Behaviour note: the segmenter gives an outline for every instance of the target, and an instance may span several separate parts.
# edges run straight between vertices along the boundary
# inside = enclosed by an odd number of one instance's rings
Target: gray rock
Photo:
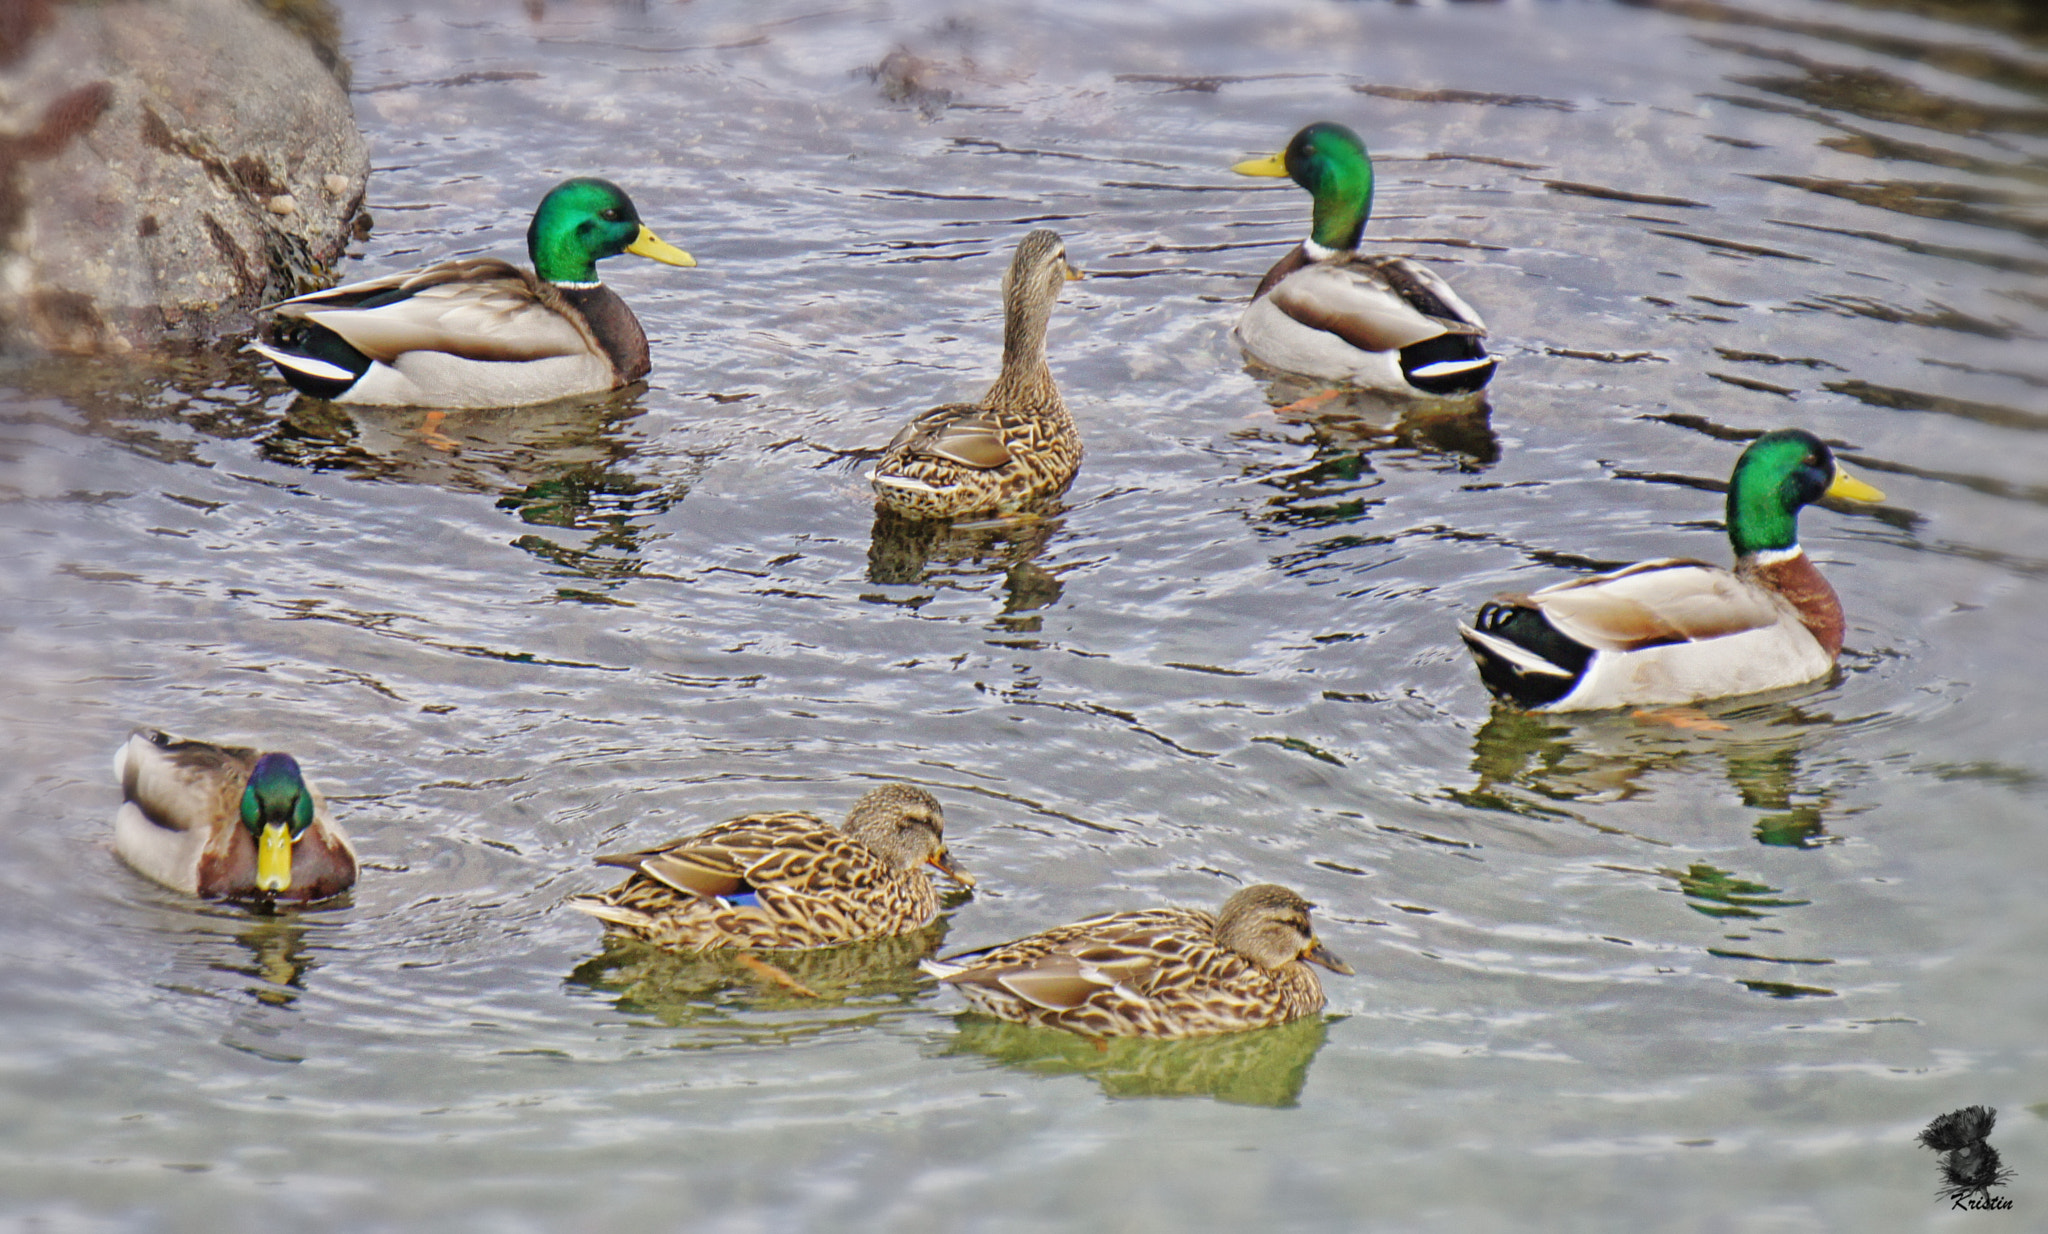
[[[200,338],[247,327],[256,306],[331,282],[330,268],[358,227],[368,227],[363,205],[369,158],[342,83],[321,57],[333,55],[248,0],[134,0],[96,5],[11,0],[0,18],[0,351],[123,352],[168,338]],[[326,0],[310,0],[291,19],[301,28],[321,25]]]

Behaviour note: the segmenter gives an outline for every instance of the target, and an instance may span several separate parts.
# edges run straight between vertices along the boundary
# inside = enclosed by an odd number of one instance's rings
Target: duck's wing
[[[1485,329],[1442,280],[1419,265],[1401,258],[1355,258],[1346,261],[1312,262],[1283,278],[1268,295],[1273,306],[1300,324],[1336,335],[1352,346],[1367,352],[1393,352],[1445,334],[1485,335]]]
[[[137,808],[146,822],[170,832],[210,832],[223,822],[234,818],[240,795],[258,758],[257,750],[179,739],[155,730],[138,730],[115,752],[115,771],[122,787],[124,802]]]
[[[885,456],[919,456],[943,459],[975,470],[988,470],[1000,467],[1011,461],[1012,456],[1002,438],[1001,424],[992,413],[977,405],[958,404],[939,407],[921,415],[904,426],[885,448]]]
[[[1561,635],[1596,651],[1635,651],[1661,645],[1710,640],[1797,620],[1778,596],[1728,570],[1693,560],[1664,559],[1636,564],[1622,571],[1557,585],[1525,596],[1501,596],[1495,603],[1535,607]]]
[[[868,872],[876,859],[864,846],[809,813],[791,812],[741,817],[655,850],[598,855],[597,864],[626,867],[677,891],[707,899],[740,895],[768,885],[810,886],[823,877],[849,879]]]
[[[1408,258],[1391,256],[1354,256],[1350,263],[1370,270],[1419,312],[1443,323],[1450,332],[1484,336],[1487,332],[1484,322],[1473,308],[1458,295],[1447,282],[1428,267]]]
[[[1089,919],[978,953],[967,953],[923,964],[926,970],[952,984],[981,986],[1004,993],[1049,1011],[1074,1010],[1107,993],[1142,1002],[1148,995],[1141,987],[1145,976],[1165,964],[1178,963],[1204,948],[1213,949],[1213,918],[1188,910],[1150,910]]]
[[[595,346],[589,334],[556,306],[548,291],[529,272],[495,258],[467,258],[297,297],[273,306],[278,315],[301,318],[329,329],[369,358],[389,364],[408,351],[438,351],[477,361],[515,362],[589,354]]]

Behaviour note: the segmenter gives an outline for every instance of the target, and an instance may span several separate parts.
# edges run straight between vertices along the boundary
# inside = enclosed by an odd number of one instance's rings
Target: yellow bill
[[[1075,267],[1069,263],[1065,269],[1065,277],[1067,281],[1078,281],[1086,278],[1086,272],[1079,268]]]
[[[1855,478],[1837,464],[1832,481],[1825,491],[1824,496],[1862,502],[1879,502],[1885,500],[1885,494],[1873,486]]]
[[[667,264],[680,267],[694,267],[697,263],[690,254],[661,240],[643,224],[635,241],[625,251]]]
[[[285,823],[271,822],[264,827],[258,838],[256,886],[266,892],[280,892],[290,889],[293,841]]]
[[[1289,174],[1284,164],[1284,154],[1277,153],[1263,158],[1244,161],[1234,165],[1231,169],[1236,173],[1250,176],[1286,178]]]

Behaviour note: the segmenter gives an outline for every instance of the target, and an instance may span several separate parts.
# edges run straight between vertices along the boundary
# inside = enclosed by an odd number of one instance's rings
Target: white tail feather
[[[1526,674],[1537,674],[1570,679],[1574,676],[1572,672],[1543,659],[1516,644],[1478,631],[1460,622],[1459,627],[1460,634],[1468,643],[1480,646],[1515,667],[1517,671]]]

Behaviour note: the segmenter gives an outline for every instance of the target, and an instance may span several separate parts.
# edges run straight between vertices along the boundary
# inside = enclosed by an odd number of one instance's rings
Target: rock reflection
[[[653,1018],[671,1027],[761,1030],[782,1038],[791,1032],[824,1031],[844,1017],[747,1025],[736,1017],[755,1012],[776,1013],[904,1005],[914,1002],[930,984],[916,972],[916,961],[934,952],[942,943],[950,923],[943,917],[918,932],[886,939],[820,950],[672,952],[630,939],[607,936],[602,952],[578,965],[567,978],[568,982],[611,997],[619,1011]]]
[[[979,1055],[1015,1069],[1041,1075],[1084,1075],[1095,1079],[1107,1096],[1120,1098],[1201,1096],[1228,1103],[1279,1108],[1297,1106],[1310,1065],[1327,1038],[1327,1019],[1314,1015],[1283,1026],[1191,1039],[1166,1041],[1131,1038],[1094,1039],[1043,1027],[1016,1024],[968,1012],[955,1016],[957,1031],[938,1052],[943,1056]]]
[[[247,380],[254,367],[200,346],[168,344],[154,353],[121,357],[67,357],[26,361],[9,366],[1,392],[9,417],[25,414],[28,399],[48,398],[82,421],[84,430],[143,457],[166,463],[199,462],[202,455],[184,428],[218,440],[241,440],[257,436],[272,423],[267,394]]]
[[[1573,718],[1523,712],[1499,704],[1474,738],[1471,788],[1449,788],[1447,795],[1461,804],[1534,818],[1570,818],[1594,826],[1593,820],[1572,810],[1573,804],[1649,800],[1651,778],[1718,759],[1744,807],[1757,811],[1752,832],[1761,845],[1810,849],[1831,841],[1825,818],[1835,799],[1829,788],[1809,783],[1799,760],[1815,729],[1832,725],[1831,719],[1807,715],[1795,708],[1748,699],[1709,709],[1687,707]]]
[[[940,520],[913,520],[878,507],[871,533],[868,580],[875,584],[957,586],[1001,572],[1004,601],[998,624],[1013,632],[1036,633],[1042,625],[1039,611],[1059,601],[1064,589],[1057,575],[1035,561],[1062,525],[1056,510],[1008,519],[957,523]]]

